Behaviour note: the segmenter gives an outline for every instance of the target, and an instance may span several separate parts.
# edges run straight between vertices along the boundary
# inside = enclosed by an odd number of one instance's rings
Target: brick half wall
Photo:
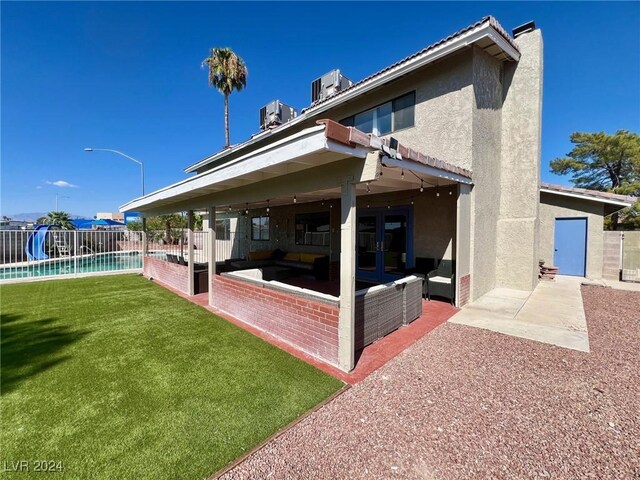
[[[189,295],[188,267],[183,265],[172,263],[156,258],[145,256],[143,260],[143,275],[149,278],[156,280],[184,293]]]
[[[213,281],[213,307],[278,338],[298,349],[333,365],[338,364],[338,324],[339,308],[335,306],[270,289],[261,285],[237,280],[217,275]]]
[[[460,282],[459,287],[459,292],[458,307],[462,307],[466,305],[469,301],[470,295],[470,273],[461,277],[459,281]]]

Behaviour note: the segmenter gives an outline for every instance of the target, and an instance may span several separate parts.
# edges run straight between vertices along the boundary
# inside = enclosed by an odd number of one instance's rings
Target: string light
[[[324,197],[321,201],[321,206],[324,206],[325,205],[325,201]]]

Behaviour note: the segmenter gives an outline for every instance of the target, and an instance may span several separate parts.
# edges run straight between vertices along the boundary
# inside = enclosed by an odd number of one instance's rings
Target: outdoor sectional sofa
[[[285,268],[300,274],[312,274],[316,280],[328,280],[329,276],[329,255],[301,252],[292,252],[286,253],[278,249],[272,252],[270,251],[258,251],[249,253],[246,260],[230,260],[226,271],[253,269],[255,268],[278,267]]]

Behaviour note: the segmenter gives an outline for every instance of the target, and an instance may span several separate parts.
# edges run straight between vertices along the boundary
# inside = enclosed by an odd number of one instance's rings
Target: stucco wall
[[[533,289],[538,280],[539,236],[539,192],[542,98],[543,54],[542,36],[539,29],[517,37],[516,42],[520,48],[521,58],[517,64],[505,64],[504,77],[504,95],[502,113],[500,204],[500,219],[498,223],[498,244],[496,270],[496,286],[527,290]]]
[[[496,280],[497,226],[499,216],[501,163],[500,154],[502,90],[500,81],[502,64],[478,48],[474,48],[472,67],[473,71],[473,97],[469,107],[472,114],[472,131],[473,179],[474,185],[471,196],[471,232],[471,261],[473,278],[471,284],[471,300],[475,299],[493,288]]]
[[[590,278],[601,278],[603,265],[603,240],[604,236],[603,227],[604,214],[603,203],[541,192],[540,197],[540,258],[550,264],[554,262],[554,231],[556,218],[577,217],[587,217],[587,256],[586,275]]]

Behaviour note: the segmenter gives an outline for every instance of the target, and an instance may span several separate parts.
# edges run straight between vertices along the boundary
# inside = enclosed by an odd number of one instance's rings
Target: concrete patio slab
[[[588,334],[580,287],[584,279],[577,277],[559,276],[553,281],[540,282],[533,292],[500,288],[494,289],[467,306],[448,321],[475,327],[585,352],[589,351]]]

